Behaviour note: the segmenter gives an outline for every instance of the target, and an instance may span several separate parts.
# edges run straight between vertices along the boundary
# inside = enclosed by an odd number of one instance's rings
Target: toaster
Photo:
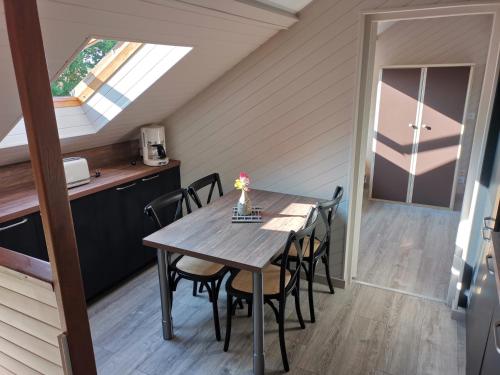
[[[87,161],[85,158],[77,157],[69,157],[63,159],[64,170],[66,179],[67,187],[70,188],[78,186],[91,182],[89,169]]]

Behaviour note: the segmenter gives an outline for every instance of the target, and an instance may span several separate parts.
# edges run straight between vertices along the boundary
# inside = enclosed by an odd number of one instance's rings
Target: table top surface
[[[240,192],[234,190],[205,207],[201,208],[160,230],[146,237],[143,241],[146,246],[168,251],[174,253],[183,254],[254,272],[262,270],[284,247],[290,230],[297,231],[302,227],[311,208],[318,200],[312,198],[260,190],[252,190],[248,193],[254,206],[262,208],[263,223],[231,223],[233,207],[237,204]]]

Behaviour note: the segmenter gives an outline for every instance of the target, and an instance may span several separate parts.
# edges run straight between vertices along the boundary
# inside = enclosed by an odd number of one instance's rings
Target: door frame
[[[372,142],[372,146],[367,159],[370,163],[369,194],[369,198],[376,201],[393,202],[391,201],[377,198],[373,198],[372,194],[373,182],[373,176],[375,160],[375,146],[374,137],[378,127],[378,121],[380,97],[380,89],[383,69],[419,69],[439,67],[470,67],[464,110],[460,127],[460,135],[456,162],[454,170],[453,182],[450,203],[447,207],[434,206],[430,205],[414,203],[408,201],[408,194],[406,202],[397,202],[395,203],[441,209],[448,209],[452,210],[454,205],[455,200],[458,175],[458,166],[461,154],[466,117],[468,110],[472,82],[474,75],[475,63],[451,63],[449,64],[420,64],[398,65],[382,65],[377,73],[376,89],[372,90],[371,106],[374,103],[375,108],[373,112],[370,112],[370,116],[368,126],[373,128],[373,132],[367,142]],[[420,92],[418,100],[418,106],[423,105],[423,99]],[[420,87],[418,91],[423,90],[425,94],[425,88]],[[413,183],[410,179],[409,186]],[[419,83],[425,85],[425,81]],[[368,129],[368,137],[371,129]],[[418,132],[422,130],[419,127]]]
[[[356,276],[358,260],[363,198],[364,177],[371,94],[373,82],[374,58],[377,23],[381,21],[393,21],[471,15],[492,15],[492,22],[489,46],[476,122],[462,210],[456,243],[454,260],[447,301],[453,307],[457,307],[461,276],[471,240],[472,221],[476,208],[480,173],[485,149],[486,139],[498,77],[498,65],[500,50],[500,4],[488,2],[450,5],[438,5],[422,6],[394,9],[379,9],[361,12],[359,24],[360,32],[358,56],[358,70],[356,76],[356,87],[354,111],[354,119],[355,127],[352,140],[351,162],[353,167],[350,172],[348,189],[350,198],[346,235],[346,255],[344,261],[344,278],[348,286]]]

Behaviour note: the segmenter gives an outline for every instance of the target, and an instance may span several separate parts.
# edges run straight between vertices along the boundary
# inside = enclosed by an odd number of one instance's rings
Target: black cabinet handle
[[[484,227],[489,230],[494,230],[494,226],[496,219],[492,217],[483,217]]]
[[[489,242],[491,242],[492,238],[492,232],[494,228],[494,226],[495,218],[490,217],[486,217],[483,219],[484,225],[482,229],[482,233],[483,239]]]
[[[16,223],[11,224],[4,227],[0,227],[0,232],[22,225],[28,222],[28,218],[24,218],[24,219]]]
[[[487,268],[489,273],[494,275],[494,270],[493,259],[492,255],[487,255],[486,258],[486,262]]]
[[[149,177],[142,178],[142,181],[145,182],[155,179],[159,177],[159,174],[156,174],[156,175]]]
[[[125,186],[121,187],[117,187],[116,190],[118,191],[122,191],[130,188],[136,185],[136,183],[132,183],[132,184]]]

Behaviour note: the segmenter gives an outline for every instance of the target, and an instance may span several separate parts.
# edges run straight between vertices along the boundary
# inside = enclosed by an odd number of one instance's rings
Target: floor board
[[[301,290],[303,311],[306,321],[306,330],[300,330],[291,299],[287,307],[286,337],[292,374],[315,375],[323,374],[350,375],[390,375],[413,374],[460,375],[464,373],[464,332],[461,324],[451,319],[448,307],[440,303],[354,283],[348,290],[337,289],[335,295],[330,295],[324,285],[317,285],[315,293],[317,312],[317,323],[307,323],[308,314],[306,292]],[[89,313],[99,374],[108,375],[211,374],[252,374],[252,324],[245,311],[239,310],[234,320],[230,350],[226,354],[222,349],[223,343],[215,341],[211,309],[206,293],[193,298],[190,283],[181,281],[174,297],[173,314],[176,338],[172,341],[163,341],[161,333],[159,294],[156,269],[150,268],[117,290],[90,306]],[[265,344],[267,373],[274,374],[282,373],[282,368],[276,324],[271,309],[265,308]],[[222,290],[220,300],[221,323],[224,333],[226,298]]]
[[[439,299],[445,301],[447,295],[454,249],[454,244],[459,221],[459,212],[437,208],[422,207],[370,200],[366,199],[364,203],[363,209],[357,278],[362,281],[385,287],[391,288]]]

